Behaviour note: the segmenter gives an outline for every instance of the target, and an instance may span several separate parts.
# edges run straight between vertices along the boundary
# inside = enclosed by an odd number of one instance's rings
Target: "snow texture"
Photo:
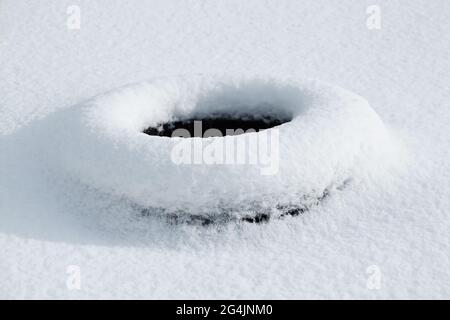
[[[450,90],[450,2],[446,0],[344,1],[325,0],[287,1],[220,1],[119,1],[107,0],[49,1],[4,0],[0,2],[0,298],[8,298],[440,298],[450,296],[450,153]],[[294,120],[280,126],[281,130],[291,130],[296,138],[279,135],[282,142],[302,149],[307,140],[300,135],[302,120],[320,142],[307,145],[312,157],[286,152],[286,168],[311,169],[311,175],[297,186],[304,189],[316,182],[319,189],[335,179],[330,168],[334,162],[354,179],[343,189],[335,188],[329,197],[300,216],[272,220],[265,224],[231,223],[208,227],[170,223],[143,215],[137,204],[150,189],[142,160],[152,154],[140,141],[158,144],[156,138],[137,133],[152,120],[171,116],[170,109],[159,109],[160,114],[133,118],[123,107],[122,100],[140,102],[140,97],[155,98],[147,89],[159,77],[165,77],[163,94],[181,86],[177,79],[194,79],[197,74],[225,74],[235,79],[275,79],[275,87],[287,79],[316,79],[350,90],[370,103],[345,91],[338,99],[357,99],[341,108],[332,102],[300,113]],[[371,29],[366,26],[369,5],[379,5],[382,29]],[[126,162],[133,161],[123,186],[107,173]],[[71,29],[66,26],[71,4],[80,6],[81,29]],[[335,116],[321,118],[316,114],[328,106]],[[129,185],[136,177],[144,179],[137,189]],[[321,145],[334,150],[321,158]],[[273,86],[259,98],[273,97]],[[327,96],[319,89],[313,90],[319,99]],[[115,139],[120,156],[113,150],[111,136]],[[363,152],[355,146],[361,143],[371,149]],[[188,186],[202,181],[184,178]],[[342,90],[328,86],[331,96]],[[297,178],[295,174],[286,181],[291,186]],[[111,168],[101,167],[108,156]],[[204,180],[211,173],[207,171],[198,173]],[[198,98],[199,90],[186,93]],[[131,83],[141,84],[112,91]],[[79,276],[79,287],[70,281]],[[178,172],[170,172],[170,176],[185,176]],[[229,180],[236,182],[234,171]],[[169,94],[167,100],[180,96]]]

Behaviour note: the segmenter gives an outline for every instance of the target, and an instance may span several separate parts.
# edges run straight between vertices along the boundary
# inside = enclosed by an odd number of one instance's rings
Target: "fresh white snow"
[[[49,1],[2,0],[0,4],[0,298],[448,298],[450,293],[450,129],[450,0],[309,1],[111,1]],[[93,101],[118,94],[113,89],[162,77],[173,80],[181,75],[189,79],[198,75],[226,74],[236,78],[260,78],[269,75],[277,78],[316,79],[345,88],[365,98],[373,109],[348,131],[354,142],[377,141],[376,151],[391,150],[389,163],[402,164],[392,168],[372,157],[364,157],[358,165],[364,168],[372,161],[380,175],[358,170],[356,179],[301,216],[272,220],[266,224],[232,223],[211,227],[166,224],[163,220],[140,216],[130,199],[109,195],[99,189],[105,186],[97,177],[86,183],[85,174],[108,174],[107,168],[93,171],[92,162],[83,160],[83,151],[91,158],[93,149],[111,158],[111,146],[96,133],[83,144],[80,135],[87,126],[82,110]],[[378,4],[381,15],[381,30],[372,30],[366,26],[366,8]],[[66,9],[75,4],[80,8],[80,29],[71,29],[67,20],[74,11]],[[367,136],[351,136],[352,128],[374,128],[378,128]],[[143,130],[145,119],[137,118],[130,128]],[[77,164],[76,175],[65,174],[72,165]],[[334,156],[348,145],[339,141]],[[122,159],[112,159],[114,166],[120,166]],[[105,119],[106,127],[111,126],[111,119]],[[111,176],[104,178],[109,188]]]
[[[211,216],[228,211],[238,214],[251,210],[279,211],[275,207],[299,202],[300,197],[319,197],[326,190],[342,186],[344,182],[369,174],[382,175],[394,163],[402,162],[397,146],[379,118],[364,99],[345,90],[316,82],[296,81],[292,79],[233,79],[211,76],[207,77],[184,77],[177,79],[160,79],[115,90],[64,112],[58,112],[43,125],[48,133],[43,140],[37,133],[32,137],[33,143],[42,140],[41,152],[48,152],[47,157],[57,161],[51,166],[63,169],[57,176],[67,174],[87,185],[132,201],[146,208],[162,208],[167,213],[182,211]],[[206,115],[218,115],[241,118],[250,115],[256,118],[272,114],[278,118],[290,118],[288,122],[265,131],[234,136],[186,139],[148,136],[142,132],[146,127],[178,118],[199,118]]]

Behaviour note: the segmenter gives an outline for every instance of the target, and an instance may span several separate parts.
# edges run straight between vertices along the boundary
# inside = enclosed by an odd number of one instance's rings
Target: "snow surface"
[[[125,1],[33,1],[2,0],[0,7],[0,298],[448,298],[450,294],[450,165],[449,158],[450,90],[450,0],[357,1]],[[369,175],[361,177],[302,216],[270,221],[266,224],[230,224],[207,228],[185,225],[171,225],[159,220],[140,217],[128,202],[97,192],[59,173],[52,155],[65,145],[56,144],[62,127],[50,130],[80,103],[109,90],[156,77],[172,77],[206,73],[248,77],[269,74],[282,77],[318,79],[350,90],[366,98],[390,132],[404,146],[407,157],[403,168],[378,180]],[[366,8],[374,3],[381,7],[382,25],[381,30],[368,30]],[[67,7],[77,3],[81,10],[81,30],[66,29]],[[81,288],[72,291],[66,283],[70,275],[71,266],[78,266],[81,273]],[[377,269],[382,281],[378,289],[368,285]]]

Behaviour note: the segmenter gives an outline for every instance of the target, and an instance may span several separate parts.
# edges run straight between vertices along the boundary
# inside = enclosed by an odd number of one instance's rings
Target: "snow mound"
[[[265,212],[271,215],[284,215],[284,208],[303,207],[315,199],[320,199],[333,188],[338,188],[350,180],[367,174],[380,176],[395,160],[393,140],[380,119],[363,98],[344,89],[315,81],[302,81],[294,79],[264,78],[252,79],[197,76],[155,80],[132,85],[109,92],[72,109],[70,114],[59,125],[58,161],[69,175],[92,187],[130,200],[150,212],[166,215],[187,213],[199,216],[221,216],[225,213],[232,216],[249,216]],[[263,130],[236,135],[206,137],[204,131],[200,131],[200,136],[186,137],[187,130],[173,137],[157,135],[161,127],[189,119],[213,121],[220,118],[259,121],[276,121],[276,125]]]

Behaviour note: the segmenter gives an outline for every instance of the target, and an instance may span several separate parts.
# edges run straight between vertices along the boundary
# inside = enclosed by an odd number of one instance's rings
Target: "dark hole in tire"
[[[276,117],[271,115],[261,116],[244,115],[240,117],[234,117],[224,115],[214,116],[202,118],[195,118],[176,120],[169,122],[159,124],[153,127],[149,127],[142,132],[151,136],[171,137],[209,137],[244,134],[250,132],[256,132],[278,126],[291,120],[290,118],[282,117]]]

